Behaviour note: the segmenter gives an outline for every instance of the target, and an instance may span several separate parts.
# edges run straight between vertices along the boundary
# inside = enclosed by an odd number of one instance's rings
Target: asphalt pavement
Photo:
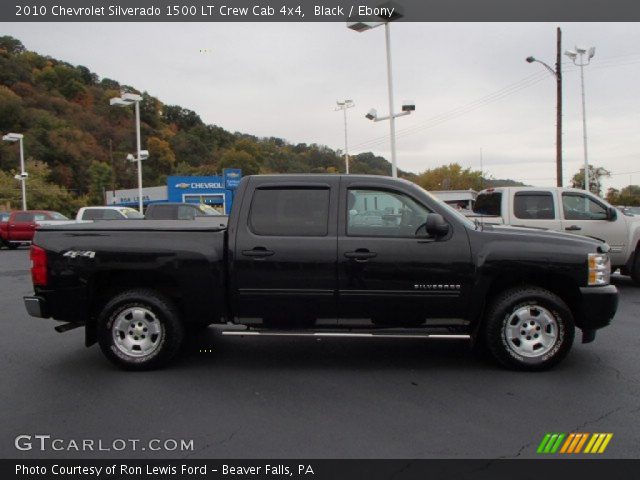
[[[190,344],[185,353],[166,369],[136,374],[115,369],[102,355],[98,347],[85,348],[83,328],[60,334],[54,331],[55,321],[28,317],[21,297],[32,292],[27,248],[14,251],[0,250],[0,363],[0,458],[485,458],[532,458],[546,432],[610,432],[614,435],[602,458],[638,458],[640,451],[640,290],[626,276],[613,278],[620,291],[621,304],[612,326],[598,332],[595,342],[585,345],[576,342],[570,355],[554,370],[538,373],[511,372],[476,356],[464,341],[223,337],[211,328]],[[151,439],[162,440],[193,442],[193,449],[155,452],[146,447]],[[42,450],[35,435],[50,435],[62,451]],[[82,440],[94,441],[94,450],[82,450]]]

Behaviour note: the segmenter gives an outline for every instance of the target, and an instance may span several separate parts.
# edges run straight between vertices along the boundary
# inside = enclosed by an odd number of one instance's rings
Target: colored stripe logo
[[[613,436],[613,433],[572,433],[568,434],[562,433],[546,433],[537,449],[537,454],[577,454],[581,453],[590,454],[602,454],[606,449]]]

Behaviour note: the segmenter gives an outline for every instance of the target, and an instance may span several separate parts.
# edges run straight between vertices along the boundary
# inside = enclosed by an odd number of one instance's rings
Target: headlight
[[[608,254],[590,253],[588,256],[588,285],[592,286],[609,284],[610,280],[611,268],[610,259]]]

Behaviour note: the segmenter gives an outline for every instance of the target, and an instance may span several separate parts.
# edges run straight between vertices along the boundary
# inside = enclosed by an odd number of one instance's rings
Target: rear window
[[[281,189],[259,189],[254,192],[249,219],[249,225],[252,232],[259,235],[282,236],[326,236],[328,232],[329,200],[329,188],[283,188]]]
[[[85,209],[82,215],[82,220],[98,220],[103,219],[103,211],[100,209]]]
[[[473,207],[473,212],[480,215],[501,216],[501,210],[502,192],[488,192],[479,194]]]

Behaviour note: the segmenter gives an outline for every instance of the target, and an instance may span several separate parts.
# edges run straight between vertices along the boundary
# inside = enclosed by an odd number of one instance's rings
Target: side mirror
[[[427,215],[425,226],[426,233],[431,236],[437,237],[441,237],[445,235],[449,232],[449,225],[440,214],[435,213],[431,213]]]
[[[617,218],[617,209],[613,207],[608,207],[607,210],[607,220],[611,221],[615,221]]]

